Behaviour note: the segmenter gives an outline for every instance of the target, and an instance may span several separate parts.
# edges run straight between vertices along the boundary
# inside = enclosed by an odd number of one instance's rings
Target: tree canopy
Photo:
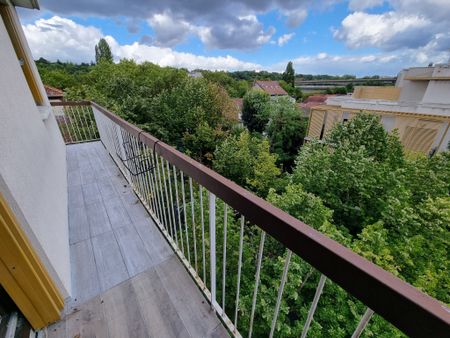
[[[243,100],[242,119],[244,124],[250,132],[257,132],[261,133],[264,131],[269,118],[268,104],[270,100],[270,97],[265,91],[252,89],[244,96]]]
[[[105,62],[113,62],[113,57],[110,46],[104,38],[101,38],[98,43],[95,47],[95,57],[96,63]]]
[[[293,64],[290,60],[287,65],[285,70],[282,75],[282,78],[285,82],[293,87],[295,87],[295,72],[293,66]]]

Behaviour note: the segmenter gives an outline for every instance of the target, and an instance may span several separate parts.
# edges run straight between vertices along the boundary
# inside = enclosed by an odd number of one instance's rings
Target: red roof
[[[325,103],[325,102],[329,96],[334,96],[332,95],[314,95],[310,96],[303,102],[299,104],[300,107],[305,109],[309,109],[315,106],[317,106]]]
[[[280,95],[280,96],[284,95],[288,95],[288,93],[279,85],[278,81],[267,81],[255,80],[254,84],[254,88],[255,86],[263,90],[269,94],[269,95],[274,96]]]
[[[61,98],[64,96],[64,92],[62,90],[46,85],[44,85],[45,90],[48,98]]]

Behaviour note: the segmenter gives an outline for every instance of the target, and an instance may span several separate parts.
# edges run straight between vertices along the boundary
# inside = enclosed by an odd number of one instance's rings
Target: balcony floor
[[[72,299],[67,303],[64,318],[47,329],[48,337],[229,337],[228,333],[205,300],[203,296],[126,181],[100,141],[67,146],[68,193],[69,203],[69,231],[72,271]]]

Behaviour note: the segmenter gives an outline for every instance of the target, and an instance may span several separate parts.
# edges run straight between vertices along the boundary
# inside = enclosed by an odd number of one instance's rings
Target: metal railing
[[[256,319],[263,320],[257,310],[263,301],[266,307],[273,306],[270,318],[264,319],[267,330],[263,335],[271,337],[276,336],[281,305],[285,296],[284,290],[289,282],[289,267],[301,260],[307,262],[311,267],[304,276],[300,290],[313,273],[317,275],[318,283],[308,313],[302,325],[301,338],[307,337],[323,291],[336,284],[365,305],[361,309],[360,317],[354,324],[353,337],[359,337],[375,312],[408,335],[416,337],[443,337],[448,335],[450,319],[449,308],[293,217],[213,171],[98,105],[92,102],[92,107],[102,142],[137,194],[174,250],[205,295],[212,308],[234,336],[252,336]],[[270,295],[270,299],[262,299],[263,284],[262,273],[268,261],[279,258],[280,268],[278,272],[280,277],[277,287],[264,285],[264,296]],[[254,275],[254,279],[248,280],[248,275]]]
[[[71,144],[99,140],[99,136],[90,102],[89,101],[75,102],[51,102],[52,108],[63,138],[66,144]]]

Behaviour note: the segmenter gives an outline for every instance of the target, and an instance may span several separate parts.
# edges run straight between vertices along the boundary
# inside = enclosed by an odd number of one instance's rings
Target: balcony
[[[325,289],[336,284],[357,301],[364,305],[355,323],[352,337],[360,337],[375,312],[408,335],[416,337],[444,337],[449,332],[449,309],[440,303],[294,218],[98,105],[90,102],[63,102],[54,104],[54,111],[67,147],[67,164],[69,192],[69,224],[74,295],[66,307],[62,320],[47,328],[50,337],[100,336],[121,337],[166,337],[279,336],[277,328],[280,324],[280,309],[290,277],[289,270],[292,262],[305,261],[312,267],[304,279],[314,274],[317,278],[316,290],[306,299],[311,304],[302,324],[302,337],[307,337]],[[265,285],[261,277],[266,261],[272,259],[273,249],[281,253],[280,270],[276,287]],[[263,301],[271,317],[263,317],[258,312]],[[243,271],[251,271],[252,280],[243,277]],[[254,335],[256,323],[260,331]]]

